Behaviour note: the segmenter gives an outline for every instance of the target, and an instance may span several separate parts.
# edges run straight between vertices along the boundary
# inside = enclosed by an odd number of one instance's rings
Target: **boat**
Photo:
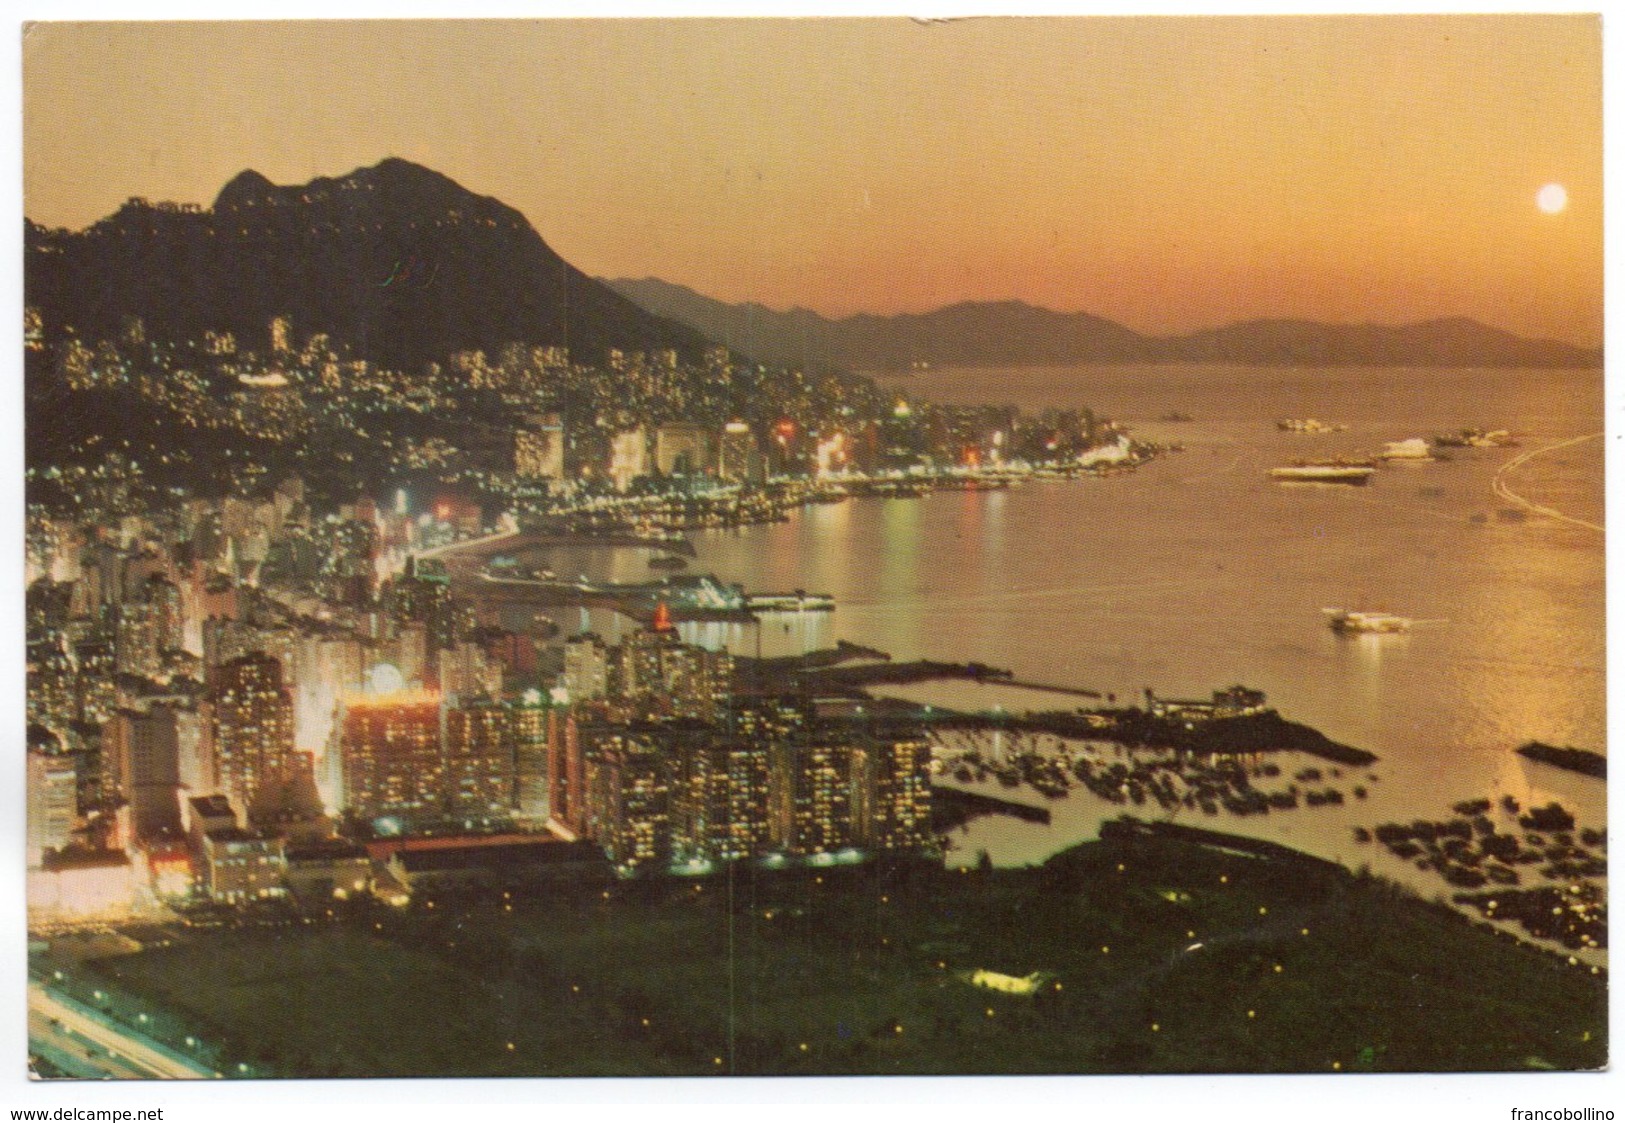
[[[1472,448],[1495,447],[1512,447],[1517,444],[1508,430],[1486,430],[1475,428],[1464,428],[1453,432],[1436,435],[1433,439],[1433,444],[1438,447],[1463,447]]]
[[[677,570],[686,568],[688,564],[687,560],[677,555],[662,555],[650,559],[649,566],[656,569]]]
[[[1412,438],[1406,440],[1386,443],[1383,452],[1378,456],[1385,461],[1424,461],[1433,459],[1433,454],[1427,442],[1421,438]]]
[[[1318,483],[1331,483],[1364,486],[1375,472],[1375,466],[1369,461],[1335,459],[1316,461],[1297,461],[1293,465],[1269,469],[1270,477],[1281,482]]]
[[[1391,634],[1408,632],[1413,622],[1410,618],[1386,613],[1349,610],[1338,608],[1327,608],[1322,610],[1329,616],[1329,624],[1333,630],[1343,634]]]
[[[745,603],[749,610],[761,612],[829,611],[835,608],[835,598],[829,594],[807,593],[801,589],[788,594],[754,594],[746,596]]]
[[[1348,425],[1342,424],[1330,424],[1322,422],[1314,418],[1305,419],[1282,419],[1277,421],[1277,428],[1283,431],[1303,433],[1316,433],[1339,432],[1346,430]]]

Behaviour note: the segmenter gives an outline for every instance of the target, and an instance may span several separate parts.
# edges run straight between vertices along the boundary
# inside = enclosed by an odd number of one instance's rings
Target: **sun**
[[[1537,206],[1545,214],[1556,214],[1561,212],[1566,208],[1568,201],[1568,194],[1564,186],[1558,183],[1548,183],[1540,188],[1536,197]]]

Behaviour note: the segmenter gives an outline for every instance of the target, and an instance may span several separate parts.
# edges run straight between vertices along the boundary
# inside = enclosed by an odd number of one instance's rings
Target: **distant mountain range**
[[[700,333],[760,361],[817,369],[904,370],[922,367],[1057,365],[1100,362],[1209,363],[1308,366],[1356,365],[1563,368],[1601,366],[1602,352],[1555,341],[1525,339],[1460,316],[1399,326],[1326,324],[1302,320],[1255,320],[1186,335],[1148,336],[1088,313],[1060,313],[1017,301],[959,303],[929,313],[882,316],[863,314],[833,320],[800,308],[781,313],[757,304],[726,304],[679,285],[650,278],[609,280],[605,283],[651,312],[689,325]]]
[[[701,333],[648,312],[574,268],[549,247],[519,212],[417,164],[393,158],[338,178],[318,178],[300,186],[276,186],[254,171],[244,171],[226,184],[210,209],[133,201],[80,233],[27,225],[25,241],[25,300],[40,309],[48,326],[72,325],[82,339],[112,338],[128,315],[141,316],[149,337],[197,340],[205,330],[233,330],[247,347],[264,347],[272,317],[290,316],[296,340],[323,332],[358,356],[395,369],[413,370],[458,351],[481,349],[493,353],[504,344],[567,345],[574,356],[593,358],[612,348],[644,350],[673,348],[695,360],[708,344]]]
[[[290,316],[295,341],[323,332],[355,354],[395,369],[412,370],[461,350],[496,351],[506,344],[567,345],[574,357],[594,361],[609,350],[673,349],[695,360],[712,339],[759,362],[818,370],[879,370],[931,366],[1043,365],[1094,362],[1221,362],[1258,364],[1584,367],[1601,364],[1600,350],[1520,338],[1460,317],[1393,327],[1266,319],[1183,336],[1151,337],[1091,314],[1055,312],[1016,301],[958,304],[924,314],[828,319],[806,310],[777,312],[757,304],[729,305],[657,279],[599,282],[555,254],[519,212],[420,165],[392,158],[344,176],[279,187],[250,170],[227,182],[210,209],[134,200],[80,233],[25,225],[25,300],[39,308],[50,331],[71,325],[83,339],[113,338],[129,316],[139,316],[154,339],[199,339],[206,330],[232,330],[248,347],[264,347],[272,317]]]

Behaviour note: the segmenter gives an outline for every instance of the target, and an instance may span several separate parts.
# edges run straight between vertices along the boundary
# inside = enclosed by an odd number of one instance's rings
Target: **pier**
[[[1059,694],[1096,700],[1106,699],[1107,695],[1099,691],[1083,688],[1019,680],[1011,678],[1000,683],[1003,685],[1028,690]]]

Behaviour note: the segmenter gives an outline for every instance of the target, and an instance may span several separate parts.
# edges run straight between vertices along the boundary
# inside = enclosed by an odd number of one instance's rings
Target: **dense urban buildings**
[[[592,355],[549,344],[455,351],[410,373],[353,356],[342,340],[280,312],[252,331],[217,323],[185,338],[130,313],[97,338],[30,305],[26,353],[36,406],[29,458],[28,581],[29,863],[72,882],[101,869],[91,910],[142,909],[198,898],[229,902],[376,882],[341,867],[369,839],[512,834],[592,845],[625,876],[757,859],[796,860],[836,851],[929,853],[930,754],[918,732],[820,716],[815,699],[738,689],[734,655],[683,641],[673,619],[748,616],[748,594],[705,574],[672,574],[648,588],[598,588],[488,557],[470,585],[448,562],[462,546],[521,531],[677,544],[684,529],[780,518],[790,505],[903,486],[999,486],[998,471],[1078,470],[1091,450],[1127,447],[1121,432],[1091,415],[1054,411],[1032,419],[1007,408],[938,407],[882,399],[867,380],[762,367],[722,349],[612,347]],[[549,597],[605,598],[644,622],[616,642],[556,627],[545,611],[522,624],[490,592],[503,585]],[[205,214],[132,199],[107,231],[208,220]],[[80,427],[52,430],[46,398],[88,413]],[[71,891],[30,898],[53,914],[79,909]],[[124,436],[122,414],[151,423]],[[42,253],[55,235],[35,230]]]
[[[1091,416],[1020,417],[1008,411],[899,406],[849,396],[850,383],[804,381],[798,417],[763,399],[748,410],[706,399],[703,385],[754,385],[763,372],[716,348],[692,368],[678,352],[618,351],[585,365],[559,347],[461,353],[414,380],[347,359],[335,341],[282,315],[267,323],[260,350],[239,333],[216,332],[182,345],[158,340],[133,316],[112,339],[88,340],[31,312],[32,376],[65,392],[139,401],[193,431],[297,444],[325,426],[384,426],[381,416],[426,416],[474,393],[504,404],[462,448],[442,438],[382,441],[390,462],[355,466],[341,495],[327,467],[220,461],[177,468],[157,445],[88,462],[66,447],[31,457],[28,532],[29,863],[56,887],[30,899],[49,915],[147,910],[202,899],[231,903],[316,892],[409,891],[421,868],[391,878],[360,846],[378,839],[520,837],[591,845],[625,877],[754,860],[797,861],[832,853],[930,853],[930,751],[919,731],[821,714],[816,698],[739,687],[734,655],[683,641],[674,619],[747,613],[748,595],[705,574],[672,574],[646,590],[575,587],[570,595],[612,597],[644,621],[612,644],[591,631],[563,632],[543,613],[524,626],[448,563],[464,545],[534,527],[566,534],[666,535],[715,520],[769,518],[785,504],[864,488],[890,470],[953,483],[967,466],[1012,461],[1018,448],[1059,447],[1061,460],[1121,438]],[[545,587],[556,578],[489,557],[475,580]],[[636,404],[681,386],[681,411],[610,409],[609,385]],[[429,465],[439,482],[412,482]]]

